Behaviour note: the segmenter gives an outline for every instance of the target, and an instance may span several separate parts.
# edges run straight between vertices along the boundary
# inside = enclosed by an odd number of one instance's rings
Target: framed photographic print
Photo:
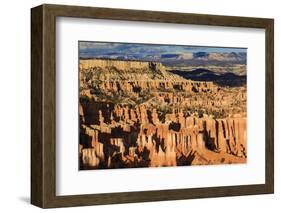
[[[31,9],[31,30],[32,134],[31,149],[31,204],[44,208],[185,199],[273,193],[274,189],[274,38],[274,23],[272,19],[147,11],[54,5],[42,5]]]

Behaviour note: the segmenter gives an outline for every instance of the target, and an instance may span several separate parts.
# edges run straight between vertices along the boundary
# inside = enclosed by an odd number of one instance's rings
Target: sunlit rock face
[[[80,169],[134,168],[141,167],[154,167],[245,163],[247,158],[247,130],[246,107],[246,87],[221,87],[211,82],[202,82],[187,80],[177,75],[170,73],[160,62],[121,61],[113,60],[91,59],[93,60],[80,60],[80,103],[79,107],[80,127],[80,135],[79,139],[80,147]]]

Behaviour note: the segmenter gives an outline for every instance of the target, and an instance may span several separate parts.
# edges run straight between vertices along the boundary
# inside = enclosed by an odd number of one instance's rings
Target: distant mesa
[[[161,58],[175,58],[180,56],[180,54],[163,54],[162,53]]]

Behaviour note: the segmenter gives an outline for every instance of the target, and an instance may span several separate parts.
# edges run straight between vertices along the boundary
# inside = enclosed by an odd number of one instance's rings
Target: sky
[[[210,47],[179,45],[173,45],[151,44],[125,43],[109,42],[97,42],[83,41],[79,41],[79,51],[80,57],[85,58],[97,58],[95,57],[104,58],[111,58],[134,59],[145,60],[153,57],[157,58],[166,57],[172,57],[176,55],[185,54],[195,54],[200,53],[204,54],[213,53],[239,53],[246,54],[247,50],[246,48],[241,48],[219,47]]]

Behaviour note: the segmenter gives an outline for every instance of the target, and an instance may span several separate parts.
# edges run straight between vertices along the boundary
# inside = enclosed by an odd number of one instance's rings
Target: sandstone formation
[[[90,59],[89,60],[85,59],[87,60],[80,60],[80,70],[98,67],[102,69],[112,68],[113,67],[117,68],[121,70],[128,71],[130,72],[133,69],[138,69],[142,70],[148,68],[146,67],[155,66],[156,69],[164,69],[164,67],[161,63],[157,62],[149,62],[135,61],[131,61],[128,63],[127,61],[109,60],[98,59],[94,60]]]
[[[215,85],[211,82],[198,82],[187,80],[168,72],[161,63],[147,62],[93,59],[80,61],[80,104],[79,108],[80,120],[80,169],[148,167],[195,165],[245,163],[247,158],[247,130],[246,107],[246,88],[222,88]]]

